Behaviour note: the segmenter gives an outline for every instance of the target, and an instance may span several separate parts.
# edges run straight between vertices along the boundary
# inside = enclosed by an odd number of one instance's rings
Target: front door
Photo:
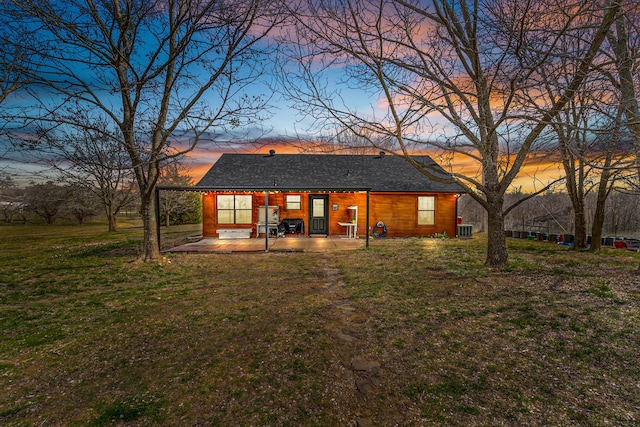
[[[309,201],[310,205],[309,210],[309,235],[328,235],[328,195],[309,195]]]

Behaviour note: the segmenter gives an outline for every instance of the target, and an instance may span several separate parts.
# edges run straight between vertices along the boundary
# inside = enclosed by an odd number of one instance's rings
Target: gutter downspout
[[[454,226],[455,236],[458,237],[459,237],[458,232],[458,216],[459,218],[458,211],[458,203],[460,195],[461,194],[457,194],[455,198],[455,217]]]
[[[158,248],[159,252],[161,250],[161,246],[160,225],[160,217],[159,200],[160,202],[159,191],[160,191],[158,187],[156,187],[154,193],[154,202],[156,225],[156,233]]]
[[[368,189],[366,192],[366,219],[365,223],[366,233],[366,240],[365,247],[368,248],[369,246],[369,238],[370,216],[370,192]]]

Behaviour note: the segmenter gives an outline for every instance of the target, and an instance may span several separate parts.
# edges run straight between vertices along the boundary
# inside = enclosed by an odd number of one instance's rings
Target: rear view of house
[[[203,191],[203,236],[208,237],[258,237],[267,233],[284,235],[365,237],[367,233],[391,237],[428,236],[438,233],[456,234],[457,199],[463,188],[455,184],[446,184],[429,179],[401,157],[385,155],[276,154],[273,150],[268,154],[223,154],[195,187]],[[434,162],[427,156],[414,157],[414,160],[435,166]],[[448,176],[444,170],[440,169],[442,177]]]

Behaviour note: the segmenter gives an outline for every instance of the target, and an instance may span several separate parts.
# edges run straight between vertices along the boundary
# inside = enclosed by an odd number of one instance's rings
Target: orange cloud
[[[534,192],[563,176],[564,172],[562,164],[550,157],[548,153],[531,153],[517,175],[510,187],[512,189],[520,189],[524,192]],[[479,162],[469,156],[458,153],[454,155],[447,155],[441,164],[446,170],[473,178],[480,182],[482,170]],[[438,156],[431,155],[438,162]],[[502,161],[507,162],[506,157]]]
[[[238,153],[249,154],[268,153],[272,148],[279,153],[293,154],[303,152],[309,150],[310,143],[295,142],[285,142],[281,140],[271,140],[265,139],[257,142],[218,144],[212,147],[202,146],[198,146],[186,155],[186,165],[189,171],[190,176],[197,182],[202,178],[211,167],[220,157],[223,153]]]
[[[316,153],[336,153],[336,147],[321,141],[283,141],[274,139],[255,142],[230,145],[221,145],[214,147],[198,147],[189,154],[186,162],[192,177],[197,183],[224,152],[252,154],[267,153],[272,149],[281,154]],[[512,184],[513,189],[520,188],[524,192],[530,192],[540,189],[552,181],[564,175],[562,165],[544,153],[531,154]],[[413,154],[429,155],[447,170],[481,180],[481,171],[479,163],[470,157],[462,154],[447,155],[441,159],[437,152],[423,151]]]

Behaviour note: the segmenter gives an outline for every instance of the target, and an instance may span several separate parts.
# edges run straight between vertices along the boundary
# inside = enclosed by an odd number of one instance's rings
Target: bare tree
[[[640,6],[626,1],[607,37],[608,44],[603,44],[602,53],[597,57],[596,72],[590,77],[573,101],[568,104],[553,127],[557,134],[561,156],[567,175],[567,189],[574,208],[575,218],[575,233],[574,248],[586,248],[585,196],[592,188],[596,189],[595,207],[591,231],[592,235],[591,250],[599,250],[605,217],[605,206],[607,198],[617,182],[633,169],[630,159],[638,156],[632,156],[634,144],[628,144],[629,140],[634,141],[634,123],[627,123],[637,109],[637,101],[628,99],[635,96],[633,90],[624,81],[629,75],[629,67],[639,59],[637,40],[629,40],[627,26],[633,34],[633,24],[637,22]],[[545,86],[549,96],[553,97],[553,82],[563,74],[548,75]],[[585,38],[576,38],[570,42],[579,43]]]
[[[27,83],[27,73],[25,69],[26,56],[24,45],[29,41],[25,39],[25,35],[24,27],[17,23],[8,22],[5,20],[0,31],[0,42],[2,45],[0,49],[0,105],[6,100],[8,96],[23,86]]]
[[[484,210],[480,204],[473,198],[465,194],[463,194],[458,200],[458,216],[462,217],[463,223],[473,225],[475,230],[481,229],[484,217]]]
[[[575,0],[569,5],[553,1],[499,0],[494,2],[462,1],[453,3],[440,0],[429,2],[402,0],[384,0],[373,2],[307,0],[296,12],[297,28],[289,54],[300,65],[297,72],[288,71],[285,87],[300,109],[316,118],[319,124],[336,121],[373,145],[400,155],[432,179],[445,180],[425,164],[417,163],[409,154],[419,145],[442,155],[445,161],[455,155],[466,156],[477,164],[477,175],[453,173],[453,177],[488,212],[487,265],[504,266],[508,257],[504,233],[504,216],[516,205],[506,206],[503,197],[532,151],[540,148],[540,136],[579,88],[591,70],[591,64],[620,7],[619,2]],[[542,100],[534,95],[543,78],[540,69],[557,60],[557,42],[586,26],[592,28],[588,42],[572,55],[575,66],[560,96],[541,110],[533,107]],[[367,111],[344,100],[355,87],[376,101]],[[344,77],[336,78],[336,69],[344,69]]]
[[[625,1],[608,35],[609,49],[611,61],[615,65],[614,69],[604,69],[603,73],[608,77],[613,87],[617,89],[619,96],[619,115],[614,139],[618,139],[623,132],[620,125],[620,118],[623,117],[631,140],[635,156],[635,179],[626,178],[632,188],[640,189],[640,107],[638,103],[638,68],[640,64],[640,41],[637,36],[640,25],[640,5],[632,1]],[[598,204],[592,232],[595,240],[597,235],[604,229],[605,211],[603,199],[612,190],[601,183],[598,193]],[[602,179],[608,178],[612,174],[611,169],[603,169]],[[594,250],[599,249],[600,241],[595,241]],[[632,33],[635,37],[629,37]]]
[[[68,112],[69,116],[74,115],[76,123],[50,129],[43,129],[38,132],[41,138],[29,144],[30,150],[41,162],[52,167],[58,174],[61,181],[91,193],[96,197],[92,198],[102,209],[108,221],[108,231],[113,232],[117,231],[117,216],[121,209],[131,204],[135,194],[136,185],[129,157],[122,149],[118,137],[110,133],[107,119],[78,108]]]
[[[619,134],[619,117],[616,118],[615,92],[610,84],[610,80],[600,73],[594,72],[586,79],[581,88],[559,113],[556,121],[550,123],[557,141],[557,151],[565,172],[565,186],[573,208],[574,226],[573,248],[582,249],[587,248],[587,219],[585,204],[587,193],[599,188],[597,201],[602,205],[595,212],[603,213],[604,205],[612,177],[616,175],[613,171],[614,167],[620,167],[620,163],[624,163],[629,154],[619,149],[618,138],[613,135]],[[544,90],[547,97],[552,101],[560,97],[565,84],[563,79],[573,71],[573,62],[561,59],[549,73],[545,73]],[[581,43],[586,37],[577,37],[569,43]],[[595,224],[597,230],[600,216],[596,215]],[[603,69],[606,64],[598,64],[598,69]],[[566,49],[568,59],[572,49]]]
[[[627,236],[640,237],[639,233],[640,227],[640,213],[637,208],[640,201],[640,195],[626,191],[613,191],[607,202],[607,212],[605,224],[605,229],[612,237],[623,237]]]
[[[164,214],[165,226],[170,227],[172,218],[175,222],[180,223],[182,218],[189,216],[194,217],[201,211],[201,197],[199,193],[179,191],[163,191],[160,195],[160,204],[161,218]],[[160,185],[167,186],[185,187],[193,185],[193,180],[183,164],[176,159],[174,161],[163,168],[162,175],[159,181]]]
[[[25,50],[22,46],[29,41],[23,37],[23,27],[18,23],[5,20],[0,28],[0,106],[4,107],[10,95],[17,91],[27,83],[25,64]],[[10,148],[9,140],[5,138],[5,133],[11,126],[11,117],[6,112],[6,108],[0,108],[0,159],[4,159]]]
[[[17,186],[14,179],[6,173],[0,172],[0,212],[3,218],[3,221],[8,223],[12,222],[15,216],[18,215],[22,217],[23,221],[25,221],[24,210],[25,205],[23,195],[21,191]]]
[[[62,215],[71,195],[69,186],[62,186],[50,181],[44,183],[35,183],[25,188],[24,193],[24,202],[27,210],[43,218],[47,224],[52,224]]]
[[[86,187],[82,186],[66,185],[69,190],[67,199],[62,211],[66,215],[70,216],[77,220],[79,225],[83,225],[87,219],[89,219],[97,215],[100,211],[100,203],[95,193]]]
[[[638,100],[638,67],[640,67],[640,41],[637,36],[640,28],[640,6],[634,1],[627,1],[617,16],[615,24],[608,35],[609,43],[615,56],[615,62],[618,74],[616,79],[621,96],[621,106],[634,144],[637,176],[640,182],[640,108]],[[629,36],[634,33],[634,37]]]
[[[624,136],[621,108],[619,108],[616,117],[612,118],[610,126],[604,128],[594,142],[595,149],[599,150],[600,156],[590,160],[590,165],[597,171],[598,177],[595,192],[595,205],[591,230],[591,251],[598,251],[601,247],[601,240],[607,213],[606,209],[607,199],[616,186],[633,168],[633,162],[629,157],[630,150]]]
[[[264,104],[262,97],[246,95],[243,90],[260,76],[265,63],[263,53],[265,35],[279,22],[278,3],[268,0],[139,0],[116,1],[72,0],[62,2],[51,0],[14,1],[3,2],[3,13],[18,17],[32,29],[38,48],[27,51],[29,63],[40,66],[39,71],[30,76],[33,82],[29,88],[39,109],[35,117],[28,109],[24,117],[58,126],[71,125],[82,127],[84,122],[59,107],[71,104],[87,111],[92,109],[108,118],[110,134],[119,141],[132,166],[140,195],[144,234],[141,258],[145,260],[157,259],[159,255],[154,204],[154,192],[161,172],[160,167],[169,159],[190,152],[214,126],[219,130],[244,124],[256,119]]]

